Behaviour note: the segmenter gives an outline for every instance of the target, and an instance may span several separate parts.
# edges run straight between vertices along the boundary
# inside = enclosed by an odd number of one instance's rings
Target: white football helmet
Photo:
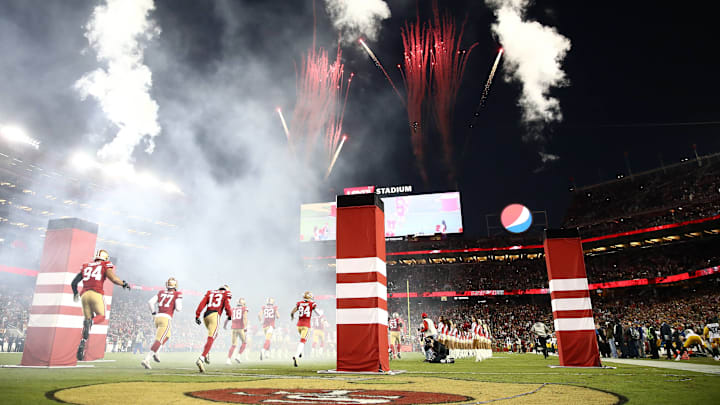
[[[393,318],[399,318],[399,314],[396,312],[395,312],[392,314]]]
[[[218,290],[223,290],[230,291],[230,287],[226,284],[218,288]]]
[[[95,260],[108,261],[109,259],[109,254],[106,250],[102,249],[99,249],[96,254],[95,256]]]
[[[178,284],[176,279],[174,277],[170,277],[166,282],[166,288],[169,289],[177,289]]]
[[[243,298],[239,298],[238,302],[238,306],[244,306],[246,303],[245,299]]]
[[[303,293],[303,298],[306,300],[312,300],[313,298],[313,294],[309,291],[305,291],[304,295]]]
[[[270,305],[274,304],[274,298],[270,297],[268,297],[266,301],[267,304]]]

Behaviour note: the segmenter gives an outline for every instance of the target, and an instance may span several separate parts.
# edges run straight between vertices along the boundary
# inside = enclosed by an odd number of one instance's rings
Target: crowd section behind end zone
[[[720,277],[716,276],[702,281],[695,280],[664,288],[646,287],[636,287],[616,290],[598,295],[596,291],[590,292],[596,326],[604,328],[621,322],[625,329],[629,325],[647,328],[654,326],[658,331],[662,322],[666,322],[674,329],[682,331],[689,328],[701,335],[705,325],[710,318],[720,315]],[[543,321],[553,330],[553,322],[549,296],[512,296],[472,297],[466,300],[455,300],[441,301],[436,298],[421,298],[411,301],[411,325],[420,324],[420,310],[426,311],[430,317],[436,321],[441,316],[457,325],[471,322],[471,316],[487,320],[492,331],[495,350],[502,350],[527,351],[536,339],[531,333],[531,326],[538,321]],[[390,300],[388,310],[407,314],[407,303],[402,300]]]

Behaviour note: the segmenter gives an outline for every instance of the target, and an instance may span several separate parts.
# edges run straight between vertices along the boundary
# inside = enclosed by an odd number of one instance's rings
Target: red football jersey
[[[327,322],[325,317],[326,316],[322,315],[317,317],[311,318],[312,329],[316,330],[323,331]]]
[[[310,327],[312,312],[317,306],[313,301],[299,301],[296,305],[298,315],[298,319],[297,326],[302,327]]]
[[[96,261],[88,263],[82,265],[82,276],[83,288],[82,293],[88,290],[92,290],[104,295],[103,285],[106,279],[106,271],[110,268],[114,268],[114,265],[109,261]]]
[[[228,317],[232,319],[230,303],[232,297],[230,291],[226,290],[208,290],[196,310],[196,318],[199,318],[203,308],[207,307],[206,314],[213,311],[217,312],[219,316],[222,316],[224,310]]]
[[[172,317],[174,313],[176,308],[176,304],[178,300],[182,299],[182,293],[178,291],[174,290],[164,290],[157,293],[158,314],[164,314]]]
[[[246,315],[248,310],[247,306],[238,306],[233,308],[232,313],[232,329],[247,329],[247,319]]]
[[[403,326],[403,322],[401,318],[391,318],[388,323],[388,327],[391,332],[398,332],[402,331]]]
[[[275,327],[275,320],[277,315],[277,311],[278,307],[274,305],[267,304],[262,307],[263,327]]]

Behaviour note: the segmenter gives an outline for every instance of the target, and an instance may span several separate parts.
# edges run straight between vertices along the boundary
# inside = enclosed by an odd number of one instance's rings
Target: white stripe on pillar
[[[581,298],[575,298],[555,299],[551,300],[552,311],[558,311],[581,310],[592,309],[591,302],[589,297],[585,297]]]
[[[387,326],[388,322],[388,315],[387,311],[380,308],[350,308],[346,309],[340,308],[342,309],[337,309],[336,318],[337,325],[348,324],[381,324]]]
[[[47,272],[43,273],[38,273],[36,281],[36,285],[70,285],[72,281],[78,273],[62,272]]]
[[[386,263],[377,257],[367,257],[363,258],[336,259],[336,273],[365,273],[376,272],[380,273],[384,276],[386,276]]]
[[[380,298],[387,301],[387,287],[379,282],[365,282],[363,283],[340,283],[336,284],[336,299],[351,298]]]
[[[28,323],[28,327],[52,327],[75,328],[82,328],[84,317],[77,315],[51,314],[30,314]]]
[[[588,285],[587,278],[574,278],[572,279],[554,279],[549,281],[549,292],[563,291],[588,290]]]
[[[570,331],[591,330],[595,330],[594,319],[591,317],[585,317],[583,318],[560,318],[554,320],[555,331]]]
[[[73,295],[72,293],[37,293],[33,295],[32,306],[58,306],[81,307],[81,301],[74,302]],[[112,300],[112,296],[105,296],[104,301],[106,306],[111,304]]]

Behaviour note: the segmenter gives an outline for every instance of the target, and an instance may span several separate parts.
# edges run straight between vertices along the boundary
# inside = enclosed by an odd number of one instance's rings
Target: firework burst
[[[424,167],[424,150],[423,146],[425,126],[425,119],[423,113],[423,103],[426,97],[431,70],[429,66],[431,37],[426,24],[421,24],[418,17],[415,23],[406,24],[401,31],[404,49],[403,62],[399,67],[406,90],[406,104],[410,129],[412,147],[415,155],[422,179],[427,185],[428,181],[427,173]]]
[[[435,121],[442,138],[444,159],[449,171],[448,180],[452,183],[454,179],[453,138],[453,129],[452,125],[456,100],[469,55],[477,43],[473,43],[467,50],[460,49],[460,45],[463,36],[465,23],[461,25],[458,32],[455,22],[449,14],[440,15],[436,0],[433,4],[434,17],[429,29],[433,41],[431,57],[433,86],[432,91],[433,109]]]

